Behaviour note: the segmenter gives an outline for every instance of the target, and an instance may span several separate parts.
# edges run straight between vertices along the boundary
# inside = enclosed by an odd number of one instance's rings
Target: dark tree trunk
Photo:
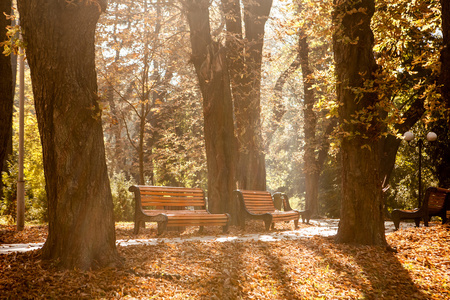
[[[209,0],[190,0],[185,2],[187,10],[187,15],[190,28],[190,36],[192,48],[192,60],[196,70],[203,98],[204,132],[206,149],[208,173],[208,203],[210,211],[214,213],[228,212],[233,216],[237,216],[237,209],[231,193],[235,188],[235,159],[236,145],[234,133],[232,102],[226,55],[223,48],[219,44],[212,41],[210,33],[209,18]]]
[[[266,190],[265,156],[261,130],[261,118],[260,93],[262,52],[264,37],[264,27],[269,15],[273,0],[253,1],[243,1],[244,7],[245,40],[242,40],[242,26],[240,8],[240,2],[235,0],[224,0],[222,3],[226,18],[228,36],[227,45],[229,49],[228,57],[229,61],[230,78],[233,94],[238,151],[237,177],[238,187],[242,189]]]
[[[12,130],[13,105],[14,99],[14,85],[11,58],[0,53],[0,200],[2,197],[2,176],[1,176],[8,151],[8,146],[10,142]],[[11,24],[10,20],[7,20],[4,14],[11,14],[11,8],[12,4],[10,0],[0,1],[0,42],[6,40],[6,34],[7,30],[6,27]]]
[[[381,137],[379,144],[380,156],[380,179],[382,180],[382,184],[383,190],[389,187],[389,180],[395,165],[395,161],[397,152],[399,147],[402,140],[392,135],[388,135],[385,137]],[[396,124],[394,127],[398,132],[403,133],[409,130],[421,117],[425,111],[422,98],[417,97],[415,101],[407,111],[403,114],[404,122],[400,124]]]
[[[337,79],[337,97],[339,104],[339,119],[343,131],[341,141],[342,167],[342,193],[341,218],[337,235],[337,242],[353,243],[373,245],[387,245],[385,237],[383,209],[383,201],[379,166],[380,162],[380,154],[378,144],[381,126],[376,108],[377,98],[376,93],[362,90],[365,84],[371,82],[377,67],[373,54],[373,35],[369,25],[375,9],[374,0],[350,1],[334,1],[335,9],[333,17],[335,28],[333,39]]]
[[[98,102],[94,48],[94,34],[98,18],[106,2],[95,1],[19,0],[18,3],[31,73],[38,125],[43,148],[43,156],[49,212],[49,234],[42,251],[44,259],[57,260],[64,268],[78,268],[84,270],[97,267],[119,265],[122,261],[116,250],[112,199],[105,158],[101,120],[101,113]]]
[[[447,110],[444,116],[446,120],[445,124],[441,124],[445,122],[437,122],[435,131],[438,133],[438,143],[435,148],[434,158],[436,161],[436,168],[439,185],[443,187],[450,187],[450,107],[450,2],[446,0],[441,0],[441,13],[442,23],[443,43],[443,47],[441,51],[441,72],[440,76],[441,92]]]
[[[446,108],[450,110],[450,2],[446,0],[441,0],[441,13],[442,23],[443,43],[443,47],[441,51],[441,58],[440,56],[441,64],[441,69],[440,82],[442,85],[442,96],[446,104]],[[447,114],[447,120],[450,127],[450,118]]]

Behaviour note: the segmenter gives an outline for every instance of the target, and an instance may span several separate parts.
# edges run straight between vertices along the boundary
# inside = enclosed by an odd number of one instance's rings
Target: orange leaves
[[[286,240],[274,242],[191,242],[119,247],[119,253],[127,259],[123,269],[105,269],[87,272],[73,271],[60,271],[41,262],[38,251],[16,254],[0,255],[0,288],[2,296],[14,298],[96,298],[183,299],[333,299],[341,298],[348,299],[366,298],[371,299],[446,299],[450,297],[450,226],[436,226],[404,229],[387,235],[387,241],[399,252],[395,254],[380,247],[335,244],[332,238],[315,237],[296,240]],[[116,233],[122,239],[133,227],[120,225]],[[146,228],[138,237],[154,237],[154,228]],[[198,234],[191,231],[184,233],[167,233],[167,238],[183,235],[192,236]],[[258,227],[249,224],[248,228],[251,232]],[[239,232],[234,228],[230,228],[232,235]]]

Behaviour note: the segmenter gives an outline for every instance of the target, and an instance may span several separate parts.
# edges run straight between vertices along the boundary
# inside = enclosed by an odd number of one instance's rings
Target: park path
[[[219,235],[221,236],[208,236],[181,238],[163,238],[137,239],[117,240],[116,242],[118,246],[140,245],[155,245],[159,243],[172,243],[193,242],[197,241],[202,242],[222,242],[233,241],[237,242],[244,241],[260,241],[271,242],[285,240],[293,240],[305,238],[310,238],[314,236],[322,236],[326,237],[335,235],[337,232],[339,219],[320,219],[318,220],[310,220],[311,226],[292,231],[272,232],[266,232],[254,234],[241,234],[237,236]],[[0,244],[0,254],[5,254],[17,252],[24,252],[39,249],[43,246],[44,243],[30,243],[26,244]],[[393,222],[386,220],[385,225],[386,233],[393,232],[394,228]],[[410,227],[415,224],[403,222],[401,224],[401,228]]]

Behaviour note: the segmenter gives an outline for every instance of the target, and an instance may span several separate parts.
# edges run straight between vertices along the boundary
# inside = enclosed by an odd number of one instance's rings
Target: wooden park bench
[[[290,206],[287,197],[282,199],[284,199],[284,211],[277,210],[274,205],[273,199],[270,192],[264,191],[236,190],[234,192],[240,204],[240,214],[239,221],[242,229],[245,229],[245,220],[250,219],[263,220],[265,224],[265,229],[270,231],[270,227],[274,228],[275,222],[278,222],[294,220],[295,228],[298,228],[298,222],[301,214],[306,216],[306,211],[293,210]],[[304,218],[302,222],[306,222]]]
[[[203,226],[222,226],[224,232],[227,232],[229,224],[230,218],[229,214],[212,214],[207,210],[205,198],[203,190],[198,188],[168,187],[154,186],[144,186],[134,185],[128,189],[135,194],[135,209],[134,232],[137,235],[141,226],[145,227],[145,222],[158,222],[158,235],[166,230],[168,226],[200,226],[200,233],[203,229]]]
[[[442,218],[442,224],[446,223],[447,219],[446,212],[447,209],[446,206],[450,207],[450,204],[447,204],[450,198],[450,190],[448,189],[433,187],[429,187],[426,191],[422,207],[411,210],[402,210],[396,209],[392,211],[391,216],[395,226],[395,229],[398,230],[399,226],[401,220],[410,219],[414,219],[416,227],[419,227],[421,218],[423,220],[426,227],[429,221],[432,216],[438,216]]]

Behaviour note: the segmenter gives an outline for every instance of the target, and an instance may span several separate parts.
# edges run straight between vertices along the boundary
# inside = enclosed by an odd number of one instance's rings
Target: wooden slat
[[[168,226],[185,226],[189,225],[193,226],[212,225],[222,226],[227,225],[227,220],[216,221],[204,220],[185,220],[173,219],[169,219],[167,223]]]
[[[448,195],[444,192],[440,192],[438,189],[438,191],[430,193],[430,195],[428,201],[428,210],[430,214],[436,213],[443,209],[443,208],[445,204],[446,195]]]
[[[255,191],[242,191],[243,198],[246,206],[247,210],[252,213],[257,214],[271,213],[275,211],[275,209],[272,198],[271,194],[269,192]]]
[[[203,226],[207,225],[216,226],[227,226],[229,222],[229,218],[227,214],[210,214],[206,209],[206,201],[202,189],[197,188],[164,187],[152,186],[134,186],[129,189],[140,194],[140,203],[143,213],[148,216],[153,217],[163,214],[167,217],[167,226],[171,227],[182,226]],[[158,221],[163,220],[165,218],[159,218]],[[195,210],[189,210],[191,206]]]
[[[193,188],[177,187],[157,186],[137,186],[141,192],[144,191],[161,191],[168,192],[175,191],[194,192],[192,191],[202,192],[202,189],[198,188]]]
[[[189,206],[202,207],[206,207],[206,203],[203,191],[198,188],[168,187],[145,186],[138,186],[141,197],[141,207],[185,207]]]
[[[168,214],[174,214],[174,212],[177,212],[179,214],[202,215],[200,214],[211,215],[205,210],[166,210],[161,209],[157,210],[144,210],[145,213],[149,215]]]
[[[170,198],[168,199],[163,200],[165,201],[158,201],[154,199],[150,199],[142,200],[141,203],[142,206],[205,206],[205,202],[201,201],[189,201],[187,200],[183,201],[179,200],[173,201],[172,202]]]
[[[264,191],[254,191],[240,190],[244,204],[248,212],[257,215],[261,215],[269,212],[272,216],[272,222],[279,222],[284,221],[297,220],[301,215],[296,211],[282,211],[276,210],[274,205],[272,196],[271,196],[270,192]]]
[[[160,197],[174,197],[189,198],[187,197],[196,198],[203,198],[203,193],[177,193],[153,192],[141,192],[141,196]]]

